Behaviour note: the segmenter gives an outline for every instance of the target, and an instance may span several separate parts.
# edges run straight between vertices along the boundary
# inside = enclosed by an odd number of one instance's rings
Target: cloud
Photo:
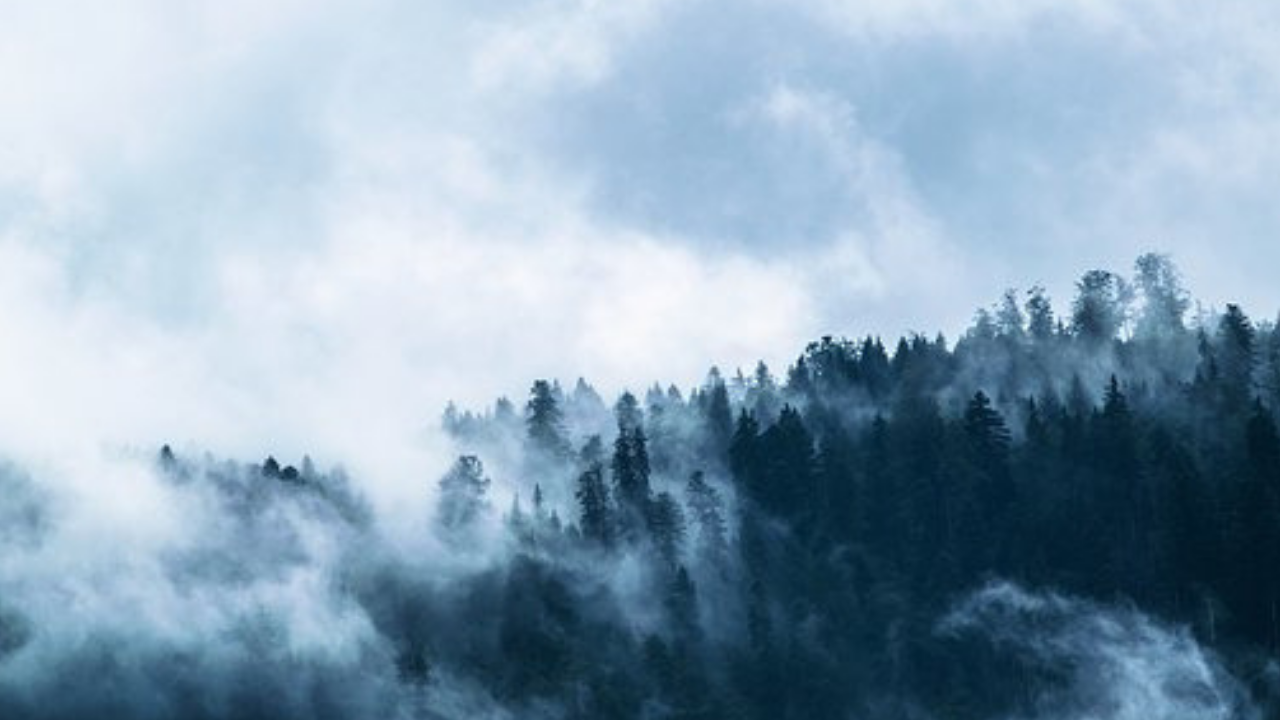
[[[955,331],[1002,286],[1043,281],[1064,298],[1076,273],[1096,264],[1122,268],[1142,249],[1165,246],[1181,259],[1194,290],[1218,303],[1235,294],[1262,315],[1276,302],[1266,270],[1280,223],[1265,194],[1280,164],[1270,153],[1277,55],[1265,38],[1275,16],[1246,4],[1188,14],[1138,1],[1116,5],[983,2],[963,12],[936,3],[776,2],[545,2],[515,10],[501,3],[331,3],[320,9],[289,1],[204,5],[132,1],[107,11],[65,1],[6,12],[0,76],[0,234],[10,372],[0,379],[0,422],[7,451],[23,457],[171,439],[247,455],[310,451],[392,474],[408,488],[436,452],[426,430],[446,398],[474,404],[499,393],[519,395],[531,377],[590,375],[612,388],[669,380],[690,384],[710,365],[783,364],[805,339],[825,332]]]
[[[201,584],[205,596],[184,596],[171,580],[164,550],[221,558],[237,549],[215,545],[233,519],[203,510],[211,498],[158,481],[148,462],[160,442],[244,458],[313,456],[349,465],[393,538],[422,527],[428,493],[453,452],[431,429],[447,399],[477,406],[502,393],[520,400],[533,377],[585,375],[609,391],[661,381],[690,385],[712,364],[748,366],[761,356],[779,370],[808,338],[823,333],[955,330],[1003,285],[1044,281],[1062,294],[1081,269],[1126,263],[1150,245],[1174,250],[1199,293],[1271,311],[1280,222],[1269,194],[1277,179],[1275,13],[1253,4],[980,2],[961,9],[944,2],[557,0],[532,4],[265,0],[206,3],[129,0],[107,6],[60,0],[38,4],[4,3],[0,66],[0,454],[32,469],[29,480],[6,479],[2,516],[31,517],[30,552],[6,555],[0,585],[19,588],[40,636],[31,662],[84,646],[122,618],[136,620],[138,667],[182,666],[145,655],[150,644],[188,650],[220,632],[228,653],[253,656],[252,639],[282,632],[321,681],[332,668],[387,667],[368,622],[330,587],[340,549],[306,512],[285,509],[251,532],[284,567],[294,551],[311,563],[237,585]],[[1188,704],[1213,715],[1233,701],[1234,686],[1189,638],[1135,616],[998,587],[978,596],[953,623],[1081,667],[1072,687],[1129,712],[1135,697],[1171,712]],[[1030,648],[988,621],[1054,617],[1063,631]],[[38,666],[5,665],[15,688]],[[1195,688],[1190,700],[1166,694],[1163,681]],[[457,702],[486,706],[460,689]]]
[[[1157,720],[1188,717],[1229,720],[1259,716],[1242,684],[1225,670],[1214,654],[1201,647],[1185,628],[1168,628],[1135,610],[1111,608],[1050,593],[1034,593],[1003,581],[982,588],[960,602],[938,626],[943,634],[971,634],[987,639],[999,649],[1062,680],[1041,684],[1028,712],[1014,717],[1064,720],[1098,718]]]

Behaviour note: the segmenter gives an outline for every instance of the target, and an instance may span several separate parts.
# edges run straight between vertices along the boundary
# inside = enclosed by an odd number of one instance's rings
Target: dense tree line
[[[503,399],[480,413],[449,406],[443,419],[459,453],[403,510],[406,528],[380,514],[342,470],[268,460],[251,466],[160,450],[157,498],[136,512],[164,508],[192,529],[148,556],[134,536],[109,555],[124,581],[98,574],[107,601],[45,609],[67,597],[57,544],[78,538],[63,508],[15,468],[0,465],[0,549],[28,574],[0,577],[0,716],[4,717],[725,719],[1091,717],[1276,718],[1280,688],[1280,330],[1234,306],[1196,313],[1167,258],[1141,257],[1131,278],[1103,271],[1086,273],[1062,315],[1042,288],[1005,293],[960,337],[820,338],[779,375],[761,364],[747,372],[712,372],[694,389],[655,386],[608,403],[586,382],[535,381],[523,404]]]
[[[517,488],[566,484],[563,524],[535,520],[516,555],[539,584],[519,590],[537,618],[498,664],[544,675],[506,688],[515,698],[551,698],[585,717],[900,717],[927,711],[947,717],[985,717],[1019,703],[1013,673],[979,646],[938,636],[935,621],[961,596],[995,577],[1136,607],[1191,629],[1198,639],[1243,663],[1245,677],[1261,677],[1280,652],[1280,448],[1274,411],[1280,398],[1280,334],[1273,323],[1255,323],[1236,305],[1188,318],[1191,303],[1167,257],[1140,257],[1132,281],[1104,270],[1085,273],[1066,315],[1058,317],[1043,289],[1007,294],[952,345],[941,337],[905,336],[890,351],[880,338],[823,338],[807,347],[779,382],[764,365],[726,380],[716,371],[686,398],[676,388],[620,396],[609,429],[601,398],[581,381],[571,393],[543,380],[534,385],[522,422],[505,400],[487,414],[448,412],[445,423],[459,441],[481,454],[514,440],[542,459],[537,477],[509,477]],[[646,621],[621,618],[600,636],[568,594],[625,561],[638,564]],[[612,643],[608,663],[582,661],[600,652],[601,637]]]

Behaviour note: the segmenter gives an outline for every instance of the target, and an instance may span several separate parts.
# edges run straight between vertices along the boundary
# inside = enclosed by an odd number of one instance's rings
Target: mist
[[[57,0],[34,7],[0,2],[0,712],[4,717],[899,718],[1274,717],[1280,692],[1280,462],[1273,417],[1280,399],[1277,250],[1274,10],[1128,0],[1113,5],[980,2],[960,13],[930,2],[557,0],[521,7],[489,2],[124,2],[108,8]]]

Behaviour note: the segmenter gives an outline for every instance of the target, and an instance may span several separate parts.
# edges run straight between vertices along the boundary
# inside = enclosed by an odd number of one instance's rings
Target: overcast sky
[[[475,405],[501,393],[520,394],[534,376],[591,377],[610,390],[661,380],[692,384],[713,362],[729,369],[764,357],[780,368],[815,334],[957,330],[1005,287],[1045,283],[1064,307],[1072,280],[1092,266],[1126,270],[1144,249],[1172,252],[1197,297],[1214,304],[1237,299],[1257,318],[1280,309],[1280,43],[1280,6],[1257,2],[973,0],[693,0],[505,1],[120,0],[113,3],[0,0],[0,452],[33,460],[78,447],[146,446],[164,440],[235,454],[310,452],[372,470],[410,465],[446,399]]]

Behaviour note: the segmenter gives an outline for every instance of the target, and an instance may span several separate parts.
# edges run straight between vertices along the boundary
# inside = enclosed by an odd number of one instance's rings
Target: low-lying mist
[[[388,493],[384,481],[304,457],[243,462],[166,444],[74,454],[52,463],[25,458],[0,466],[0,716],[20,718],[691,718],[1258,719],[1275,716],[1279,691],[1280,440],[1272,412],[1280,395],[1280,332],[1234,307],[1188,320],[1189,300],[1167,258],[1143,256],[1132,280],[1106,272],[1085,275],[1069,311],[1058,315],[1042,291],[1007,295],[961,338],[824,338],[808,346],[780,378],[762,364],[748,374],[713,371],[697,388],[655,387],[608,402],[587,382],[534,381],[527,400],[444,410],[429,467],[397,470],[421,478]]]

